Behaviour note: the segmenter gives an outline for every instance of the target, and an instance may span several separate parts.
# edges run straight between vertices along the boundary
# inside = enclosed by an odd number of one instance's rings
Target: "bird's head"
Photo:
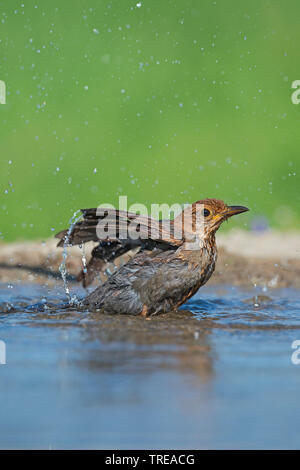
[[[221,200],[207,198],[196,202],[189,206],[182,212],[184,231],[185,234],[191,233],[196,234],[198,238],[204,239],[214,234],[225,220],[235,215],[248,211],[249,209],[243,206],[230,206],[226,204]]]

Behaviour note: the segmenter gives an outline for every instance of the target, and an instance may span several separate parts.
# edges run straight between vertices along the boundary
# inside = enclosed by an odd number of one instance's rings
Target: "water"
[[[299,408],[300,366],[292,363],[292,342],[300,338],[300,291],[290,289],[266,292],[255,290],[240,290],[229,286],[204,288],[178,313],[163,315],[150,319],[79,312],[74,307],[67,310],[58,307],[66,298],[63,288],[49,289],[45,287],[28,285],[0,286],[0,339],[6,342],[7,364],[0,366],[0,448],[7,448],[273,448],[300,448],[300,412]],[[73,288],[79,298],[84,292]],[[38,302],[39,308],[27,308]]]
[[[66,235],[64,240],[63,249],[63,259],[61,264],[59,268],[62,278],[64,284],[65,292],[68,298],[70,304],[76,301],[76,297],[71,297],[67,279],[66,261],[67,259],[67,249],[69,245],[72,232],[74,227],[78,221],[82,218],[82,214],[81,210],[77,210],[73,215],[69,221],[69,227]],[[84,269],[86,269],[86,261],[85,254],[82,248],[82,258]]]

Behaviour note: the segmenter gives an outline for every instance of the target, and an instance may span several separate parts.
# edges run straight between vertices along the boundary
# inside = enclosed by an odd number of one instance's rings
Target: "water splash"
[[[79,247],[82,253],[82,264],[83,278],[85,279],[87,272],[87,261],[86,259],[85,248],[84,244],[80,244]]]
[[[109,277],[112,275],[113,271],[111,267],[112,266],[108,266],[104,271],[104,272],[108,278]]]
[[[67,275],[66,262],[68,253],[67,249],[69,245],[70,246],[69,242],[73,229],[75,225],[82,217],[82,215],[81,210],[77,210],[73,215],[69,221],[69,228],[66,236],[65,236],[63,248],[63,259],[61,264],[60,265],[59,270],[61,274],[64,285],[65,292],[68,298],[69,304],[71,305],[78,302],[78,300],[76,296],[71,297],[70,291],[67,280]],[[77,215],[80,214],[79,216]]]

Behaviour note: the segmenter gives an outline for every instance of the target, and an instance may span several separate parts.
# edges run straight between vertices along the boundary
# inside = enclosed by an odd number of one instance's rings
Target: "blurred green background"
[[[251,228],[251,218],[264,216],[271,226],[282,229],[298,227],[300,218],[299,171],[300,105],[291,104],[292,82],[300,78],[299,46],[300,42],[299,14],[300,6],[298,1],[236,0],[217,1],[159,0],[132,1],[128,0],[60,0],[0,1],[0,80],[6,81],[7,103],[0,106],[0,233],[4,240],[48,237],[65,226],[76,209],[106,202],[116,204],[120,195],[128,195],[128,203],[186,203],[205,197],[219,197],[229,203],[248,205],[252,212],[231,222]]]

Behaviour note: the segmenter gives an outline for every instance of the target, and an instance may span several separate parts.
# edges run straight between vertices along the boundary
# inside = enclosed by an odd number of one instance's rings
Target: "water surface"
[[[289,289],[262,292],[257,289],[242,290],[228,286],[204,288],[177,313],[160,315],[147,320],[142,318],[81,312],[75,309],[60,309],[58,305],[66,299],[63,290],[31,285],[4,285],[0,286],[0,339],[6,343],[7,363],[0,366],[0,448],[279,448],[300,448],[300,411],[299,406],[300,366],[292,363],[292,342],[300,338],[300,291]],[[37,303],[39,307],[27,307]]]

